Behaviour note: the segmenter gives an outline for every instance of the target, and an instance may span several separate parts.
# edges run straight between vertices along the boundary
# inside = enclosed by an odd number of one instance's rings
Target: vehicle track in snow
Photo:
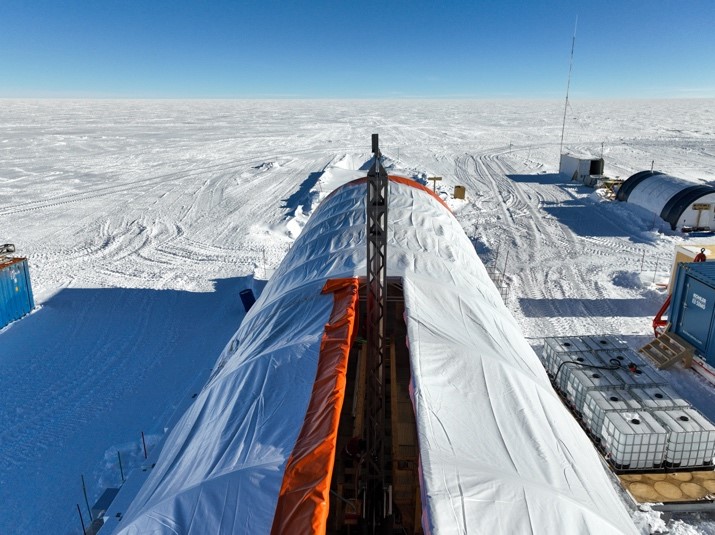
[[[609,236],[578,235],[577,230],[584,225],[579,221],[561,220],[547,211],[593,218],[592,225],[613,226],[607,204],[590,202],[579,186],[562,184],[560,180],[535,174],[530,179],[528,169],[516,169],[508,150],[499,149],[455,158],[455,175],[462,182],[470,183],[480,195],[474,203],[476,210],[498,215],[485,218],[482,228],[476,229],[477,237],[493,251],[499,250],[498,268],[503,269],[508,249],[509,261],[506,270],[511,287],[508,301],[528,336],[538,336],[600,331],[618,332],[623,328],[621,315],[632,316],[634,311],[622,309],[630,293],[613,287],[611,279],[618,266],[613,261],[615,256],[624,269],[639,265],[643,251],[650,248],[641,233],[623,228]],[[650,311],[645,309],[642,316],[647,316]],[[584,205],[585,209],[571,207]]]
[[[23,218],[40,210],[45,221],[64,218],[68,203],[80,207],[77,211],[81,214],[70,226],[60,224],[49,235],[50,241],[36,251],[24,244],[40,278],[61,286],[83,282],[104,287],[123,276],[143,287],[172,287],[185,285],[181,273],[184,262],[219,264],[219,271],[250,274],[265,260],[269,267],[275,267],[287,249],[287,245],[276,247],[271,239],[262,236],[272,224],[277,224],[282,217],[281,200],[318,168],[322,168],[336,156],[332,153],[308,148],[288,151],[278,159],[269,154],[255,155],[229,162],[168,173],[133,183],[92,189],[88,192],[62,196],[59,201],[46,200],[22,205],[17,209],[4,211],[0,217]],[[66,244],[68,234],[77,236],[71,247],[56,248],[52,246],[52,237]],[[248,210],[257,216],[248,220],[241,215]],[[102,204],[103,211],[87,209],[94,204]],[[80,273],[74,267],[79,262],[85,266]],[[211,285],[208,279],[201,287],[207,288]],[[264,245],[256,246],[263,239]]]
[[[86,474],[93,500],[117,471],[107,460],[123,444],[137,444],[140,429],[161,433],[169,414],[216,357],[240,320],[237,292],[250,283],[240,277],[276,267],[313,207],[314,177],[335,155],[369,153],[371,132],[379,132],[383,153],[407,176],[441,175],[446,187],[453,178],[467,187],[468,199],[454,211],[468,234],[478,239],[481,253],[494,256],[498,248],[501,267],[509,250],[508,276],[512,285],[507,303],[527,335],[648,332],[647,318],[617,316],[624,297],[631,316],[649,294],[641,286],[615,287],[612,280],[615,271],[638,272],[644,250],[646,270],[672,253],[673,238],[650,232],[649,224],[615,203],[595,203],[584,188],[541,175],[555,166],[562,106],[542,103],[421,102],[408,100],[391,102],[169,103],[99,102],[62,102],[62,114],[53,103],[4,103],[0,131],[0,229],[29,259],[40,310],[2,334],[16,343],[9,363],[7,343],[0,352],[5,357],[0,386],[0,457],[0,531],[8,524],[17,532],[67,532],[78,529],[74,504],[82,499],[77,475]],[[607,167],[623,175],[650,165],[653,151],[665,164],[687,169],[712,169],[712,117],[702,107],[670,102],[654,121],[652,107],[620,106],[604,113],[600,104],[586,133],[572,145],[594,150],[605,139]],[[677,132],[682,114],[670,111],[681,105],[697,125],[691,134]],[[21,335],[37,321],[47,328],[40,337]],[[181,362],[189,369],[183,376],[175,375]]]

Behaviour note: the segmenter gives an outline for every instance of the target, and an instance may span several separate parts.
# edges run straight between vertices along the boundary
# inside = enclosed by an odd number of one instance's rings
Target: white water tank
[[[673,389],[667,386],[649,386],[651,387],[635,388],[630,392],[639,399],[643,407],[648,410],[664,410],[674,408],[681,408],[690,407],[690,403],[685,400]]]
[[[667,380],[659,373],[649,366],[644,364],[642,366],[639,359],[635,370],[631,371],[628,367],[622,367],[614,372],[623,380],[627,388],[641,388],[653,386],[663,386],[667,385]],[[633,362],[631,355],[629,362]]]
[[[695,467],[713,464],[713,457],[715,453],[715,426],[695,409],[691,408],[672,409],[653,413],[669,432],[665,458],[667,465],[673,467]]]
[[[640,401],[629,390],[619,389],[611,390],[595,390],[589,391],[584,401],[582,414],[584,421],[593,434],[600,439],[603,437],[603,426],[605,415],[609,412],[629,412],[641,410],[643,408]]]
[[[565,391],[566,397],[573,405],[578,412],[582,414],[587,395],[590,391],[624,389],[625,386],[621,378],[616,375],[613,370],[603,369],[593,369],[586,368],[579,370],[573,370],[569,376]]]
[[[603,432],[603,445],[607,456],[616,468],[625,469],[644,469],[659,468],[663,464],[668,434],[664,426],[647,411],[642,410],[630,412],[607,412],[604,417]]]

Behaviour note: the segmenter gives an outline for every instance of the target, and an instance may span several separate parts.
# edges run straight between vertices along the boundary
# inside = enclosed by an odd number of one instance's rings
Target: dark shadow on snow
[[[374,157],[370,157],[359,169],[359,170],[364,171],[369,171],[372,166],[374,162]]]
[[[470,240],[478,256],[482,262],[485,266],[496,260],[495,251],[485,243],[478,237],[470,237]]]
[[[17,488],[11,484],[0,486],[0,500],[8,510],[20,510],[29,503],[53,504],[52,515],[57,527],[70,524],[75,503],[82,501],[81,490],[66,484],[85,473],[89,498],[94,501],[106,486],[120,486],[119,469],[108,470],[106,452],[118,445],[138,443],[141,432],[160,437],[183,412],[176,409],[188,405],[203,387],[220,354],[246,315],[238,292],[250,287],[257,296],[265,284],[248,276],[216,280],[213,292],[124,288],[65,288],[42,303],[41,307],[0,334],[0,431],[0,454],[11,455],[16,462],[6,465],[1,474],[10,482],[28,478],[27,474],[41,474]],[[48,532],[48,526],[42,526],[36,532]]]
[[[654,315],[659,305],[657,300],[645,298],[605,299],[581,299],[569,298],[559,299],[537,298],[519,298],[519,303],[524,316],[533,318],[542,317],[650,317]]]
[[[571,195],[572,199],[566,201],[552,202],[544,201],[541,205],[542,209],[576,234],[588,237],[624,237],[635,243],[653,243],[657,240],[655,234],[651,232],[653,226],[647,217],[643,219],[643,213],[633,209],[638,207],[628,206],[628,210],[618,210],[616,206],[605,202],[597,202],[588,197],[576,197],[573,192],[590,193],[594,190],[576,182],[568,180],[564,175],[552,173],[550,174],[520,175],[507,175],[508,178],[516,182],[545,184],[556,185]]]
[[[570,228],[572,232],[581,236],[600,237],[624,237],[635,243],[652,243],[656,242],[656,236],[649,231],[640,217],[625,217],[620,213],[603,203],[597,203],[588,198],[581,198],[555,203],[544,202],[541,207],[543,211],[555,218],[562,224]]]
[[[508,178],[515,182],[547,184],[568,184],[567,176],[556,173],[545,173],[543,174],[517,174],[507,175]]]
[[[299,188],[291,194],[288,198],[283,200],[285,204],[280,208],[288,209],[287,217],[295,217],[298,206],[304,206],[308,208],[312,205],[313,196],[316,194],[310,192],[315,186],[320,178],[323,174],[323,171],[311,173],[301,184]]]

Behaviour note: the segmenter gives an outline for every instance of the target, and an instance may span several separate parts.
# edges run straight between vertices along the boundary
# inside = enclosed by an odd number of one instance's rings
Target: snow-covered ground
[[[81,533],[76,503],[86,512],[80,476],[85,477],[90,506],[106,487],[121,483],[117,451],[127,472],[143,463],[141,432],[147,437],[150,452],[208,377],[217,356],[244,316],[238,293],[261,282],[276,267],[319,201],[339,184],[363,174],[373,132],[378,132],[391,172],[413,177],[443,176],[438,185],[484,261],[505,270],[509,284],[506,302],[534,347],[546,336],[603,333],[624,334],[636,348],[650,338],[650,320],[662,303],[674,247],[685,238],[635,205],[605,201],[598,193],[556,176],[563,102],[548,101],[26,101],[0,101],[0,243],[12,242],[29,261],[38,310],[0,333],[0,533]],[[607,175],[622,178],[651,167],[691,180],[715,181],[715,100],[709,100],[573,102],[568,115],[565,146],[577,152],[604,153]],[[668,373],[677,389],[715,420],[715,391],[692,373],[678,370]],[[715,533],[714,519],[690,516],[667,524],[672,533]],[[466,201],[450,199],[455,184],[466,186]],[[653,513],[638,518],[643,527],[658,520]]]

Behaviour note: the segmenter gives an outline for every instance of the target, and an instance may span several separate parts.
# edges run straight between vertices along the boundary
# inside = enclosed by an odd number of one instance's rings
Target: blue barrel
[[[27,260],[23,258],[0,259],[0,328],[4,327],[10,323],[26,315],[34,308],[34,304]]]
[[[240,297],[244,307],[246,314],[251,308],[256,300],[253,291],[250,289],[245,289],[240,292]]]

